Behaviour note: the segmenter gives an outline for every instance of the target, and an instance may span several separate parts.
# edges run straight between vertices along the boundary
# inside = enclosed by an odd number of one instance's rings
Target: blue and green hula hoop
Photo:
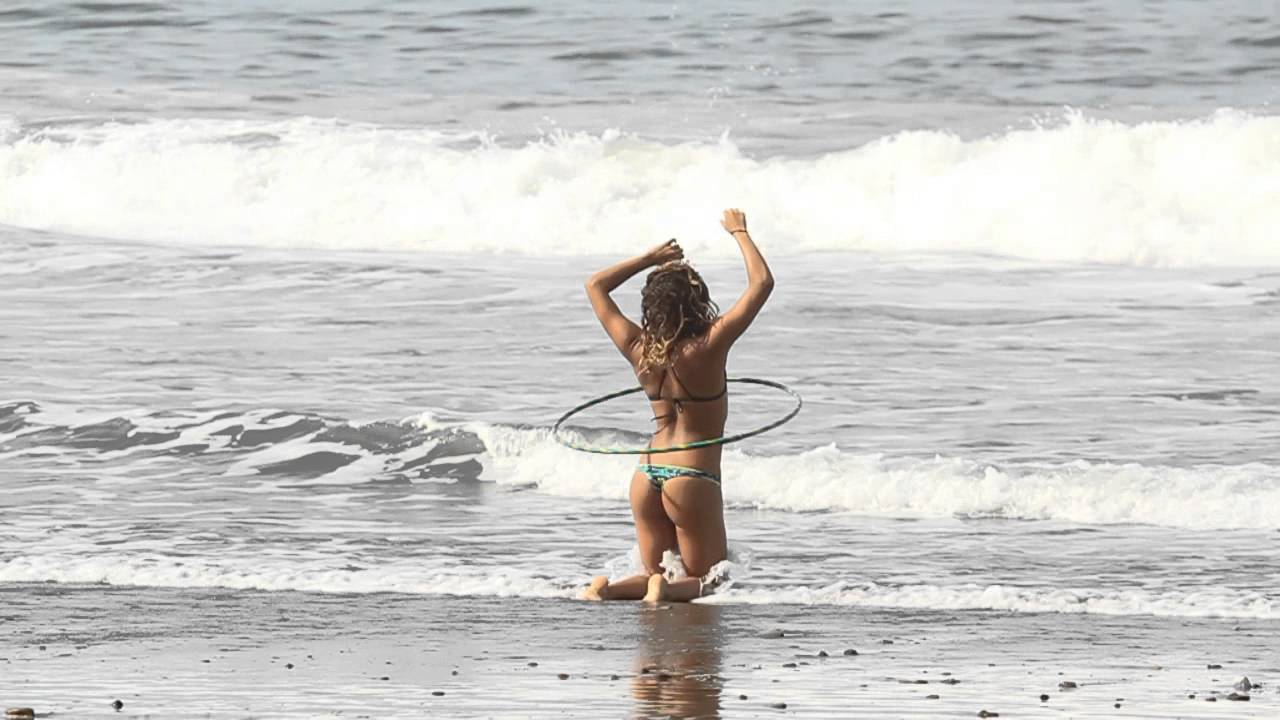
[[[569,448],[588,453],[618,455],[662,454],[735,442],[761,434],[781,426],[795,417],[802,408],[803,400],[799,394],[784,384],[768,380],[744,377],[726,379],[730,383],[761,385],[783,391],[795,399],[795,405],[788,413],[779,419],[757,428],[745,432],[666,447],[621,447],[588,445],[562,435],[562,426],[570,418],[590,408],[615,399],[644,391],[639,386],[601,396],[578,405],[562,415],[553,426],[552,433],[557,442]]]

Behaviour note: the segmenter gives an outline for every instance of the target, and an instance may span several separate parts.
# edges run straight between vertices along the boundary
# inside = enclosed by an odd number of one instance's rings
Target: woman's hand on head
[[[674,238],[653,248],[645,255],[653,265],[659,265],[670,262],[684,259],[683,249],[679,245]]]
[[[731,234],[741,231],[746,231],[747,227],[745,214],[741,210],[734,208],[724,210],[721,223],[725,230]]]

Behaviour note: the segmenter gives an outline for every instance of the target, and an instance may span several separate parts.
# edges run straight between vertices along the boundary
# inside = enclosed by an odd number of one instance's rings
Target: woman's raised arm
[[[640,338],[641,328],[624,315],[610,295],[612,291],[638,273],[652,266],[683,258],[683,252],[676,241],[672,239],[640,255],[614,264],[594,274],[587,280],[585,287],[594,312],[607,333],[624,356],[633,359],[634,350]]]
[[[724,210],[722,225],[737,241],[743,257],[748,277],[748,286],[731,308],[720,316],[711,328],[709,338],[710,342],[721,347],[726,351],[746,331],[768,299],[774,286],[774,279],[766,262],[747,231],[745,214],[737,209]]]

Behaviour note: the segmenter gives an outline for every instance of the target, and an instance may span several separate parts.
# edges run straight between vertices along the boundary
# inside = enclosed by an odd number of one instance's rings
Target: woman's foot
[[[598,576],[592,579],[590,584],[581,594],[581,599],[592,601],[602,601],[608,599],[609,581],[606,576]]]
[[[648,581],[647,591],[643,599],[646,602],[654,603],[664,601],[668,599],[668,583],[665,577],[661,574],[652,574]]]

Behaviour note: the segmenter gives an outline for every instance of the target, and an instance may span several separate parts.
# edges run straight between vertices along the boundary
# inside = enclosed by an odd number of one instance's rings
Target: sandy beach
[[[6,707],[27,706],[51,717],[239,718],[243,717],[512,718],[976,717],[983,710],[1011,718],[1271,718],[1280,713],[1275,623],[976,612],[949,613],[798,606],[756,606],[596,604],[562,600],[204,591],[35,585],[7,585],[0,596],[5,607],[2,700]],[[1226,699],[1244,676],[1259,684],[1246,701]]]

